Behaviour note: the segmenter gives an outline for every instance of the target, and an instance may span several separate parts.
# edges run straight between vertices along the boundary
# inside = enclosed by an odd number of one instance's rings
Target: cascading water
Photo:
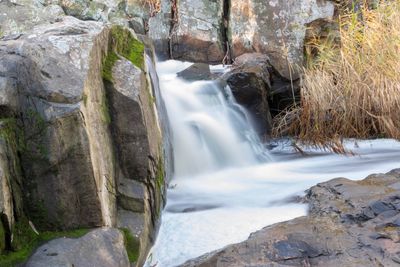
[[[241,166],[255,163],[262,154],[257,155],[255,151],[264,151],[255,147],[261,146],[255,137],[256,135],[252,127],[246,118],[246,114],[229,96],[229,88],[223,88],[215,82],[209,81],[201,81],[189,83],[171,76],[163,79],[163,96],[166,103],[169,116],[174,135],[173,141],[175,164],[175,177],[191,176],[231,166]],[[178,66],[182,63],[175,62]],[[171,67],[171,61],[167,67]]]
[[[284,143],[279,143],[275,149],[268,153],[259,141],[243,108],[236,104],[228,88],[223,88],[217,82],[207,81],[185,82],[175,74],[191,65],[176,61],[168,61],[157,64],[162,96],[168,113],[170,127],[172,131],[172,145],[174,152],[174,173],[167,195],[167,205],[162,215],[162,222],[157,240],[147,261],[145,266],[172,267],[178,265],[189,259],[236,242],[244,241],[249,234],[267,225],[305,215],[307,211],[306,206],[288,201],[291,196],[303,194],[304,190],[319,182],[340,176],[355,179],[360,179],[373,172],[385,172],[397,167],[400,156],[400,143],[392,140],[347,142],[347,146],[359,156],[349,157],[313,150],[307,151],[310,157],[302,157],[298,155]]]

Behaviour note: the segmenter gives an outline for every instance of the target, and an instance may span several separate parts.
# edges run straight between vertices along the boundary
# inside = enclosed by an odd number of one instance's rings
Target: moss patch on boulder
[[[135,38],[130,31],[120,26],[113,26],[111,30],[112,40],[112,44],[114,51],[128,60],[133,64],[142,70],[144,66],[144,52],[145,48],[144,44]]]
[[[128,256],[130,262],[135,262],[138,260],[140,251],[140,242],[138,238],[134,237],[131,233],[129,229],[125,228],[121,228],[120,230],[121,230],[124,236],[124,241]]]
[[[111,40],[110,48],[103,62],[103,66],[102,77],[107,81],[112,82],[112,69],[116,61],[121,57],[125,58],[140,69],[144,69],[144,54],[145,48],[144,44],[135,38],[135,37],[129,30],[117,25],[116,25],[111,28],[110,35],[111,33],[110,42]]]
[[[89,229],[78,229],[66,231],[52,231],[42,232],[38,234],[33,230],[27,219],[23,219],[14,225],[12,232],[13,237],[11,250],[7,251],[0,255],[0,266],[5,267],[12,267],[20,263],[25,262],[34,251],[38,247],[42,244],[53,239],[63,237],[78,238],[84,235],[89,232]]]

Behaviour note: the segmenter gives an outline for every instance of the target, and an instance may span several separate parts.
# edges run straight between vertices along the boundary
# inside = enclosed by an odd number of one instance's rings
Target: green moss
[[[21,151],[25,150],[25,146],[22,140],[23,131],[18,127],[17,122],[15,118],[5,118],[0,120],[1,125],[0,130],[0,136],[5,140],[12,146],[20,151]]]
[[[127,30],[120,26],[112,26],[111,32],[112,40],[112,46],[114,51],[125,58],[130,61],[139,68],[143,69],[144,65],[144,51],[145,49],[144,44],[135,38],[130,31]]]
[[[111,31],[110,46],[106,56],[103,61],[102,68],[102,76],[105,81],[113,83],[113,79],[112,70],[115,64],[122,56],[131,62],[136,66],[143,69],[144,65],[144,45],[134,37],[130,31],[120,26],[112,26]],[[111,123],[111,118],[106,97],[105,95],[101,103],[101,112],[103,121],[107,124]]]
[[[30,218],[33,223],[41,228],[46,229],[52,229],[52,227],[58,227],[58,225],[50,224],[48,213],[45,207],[44,202],[43,200],[37,200],[33,201],[33,199],[27,203],[26,208],[30,215]],[[28,191],[33,191],[37,184],[33,183],[28,184],[33,188]]]
[[[120,228],[124,236],[124,241],[128,256],[130,262],[135,262],[138,260],[140,252],[140,242],[138,238],[134,237],[131,233],[129,229],[125,228]]]
[[[119,58],[117,54],[115,52],[111,51],[107,54],[107,55],[103,63],[103,67],[102,74],[103,79],[108,80],[106,81],[112,82],[112,69],[115,63]]]
[[[112,69],[119,57],[120,56],[125,58],[141,69],[143,69],[144,65],[144,45],[139,41],[126,29],[120,26],[113,26],[111,29],[111,43],[110,48],[103,62],[102,76],[106,81],[112,82]]]
[[[161,156],[158,162],[156,178],[156,182],[157,186],[161,193],[163,191],[165,182],[165,174],[163,162]]]
[[[78,229],[69,231],[47,232],[41,232],[38,236],[31,228],[27,219],[23,219],[14,225],[13,232],[12,251],[5,252],[4,254],[0,255],[0,266],[5,267],[11,267],[21,263],[25,262],[28,258],[34,251],[38,247],[44,243],[50,240],[57,238],[63,237],[78,238],[84,235],[89,232],[89,229]]]
[[[161,211],[163,204],[162,196],[164,192],[165,188],[165,175],[164,162],[162,157],[160,157],[157,164],[156,183],[156,202],[157,200],[156,209],[156,217],[159,218],[161,214]]]

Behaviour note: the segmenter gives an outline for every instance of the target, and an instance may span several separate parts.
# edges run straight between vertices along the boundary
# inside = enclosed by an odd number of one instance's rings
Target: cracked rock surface
[[[371,175],[360,181],[353,181],[343,178],[338,178],[315,186],[308,190],[305,199],[309,204],[309,215],[266,227],[252,234],[246,241],[232,245],[190,261],[181,266],[221,267],[226,266],[232,267],[237,266],[323,266],[327,267],[348,266],[399,266],[400,259],[400,168],[387,173]]]

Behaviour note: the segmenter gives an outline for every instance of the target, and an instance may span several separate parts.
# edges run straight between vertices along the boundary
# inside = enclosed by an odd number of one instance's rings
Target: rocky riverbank
[[[0,0],[0,266],[12,266],[25,262],[39,245],[57,237],[74,237],[56,240],[38,249],[27,266],[66,265],[80,266],[90,259],[98,266],[113,266],[142,265],[156,236],[161,212],[165,201],[165,189],[173,167],[167,115],[158,88],[157,76],[154,72],[155,53],[164,58],[187,60],[209,64],[234,63],[230,72],[221,77],[222,82],[230,86],[239,103],[247,107],[259,123],[259,135],[270,133],[272,117],[299,97],[299,72],[296,66],[304,63],[303,47],[312,30],[315,35],[322,36],[332,28],[330,20],[337,12],[334,1],[316,0],[301,0],[293,4],[286,1],[229,0]],[[324,213],[321,220],[330,217]],[[291,247],[302,246],[295,242]],[[316,203],[310,195],[310,203]]]
[[[204,267],[241,266],[369,266],[398,266],[400,262],[399,230],[400,224],[400,168],[384,174],[374,174],[360,181],[353,181],[343,178],[338,178],[317,185],[308,190],[304,200],[309,204],[309,212],[307,216],[269,226],[252,234],[246,241],[232,245],[190,261],[182,265],[187,267],[192,266]]]

